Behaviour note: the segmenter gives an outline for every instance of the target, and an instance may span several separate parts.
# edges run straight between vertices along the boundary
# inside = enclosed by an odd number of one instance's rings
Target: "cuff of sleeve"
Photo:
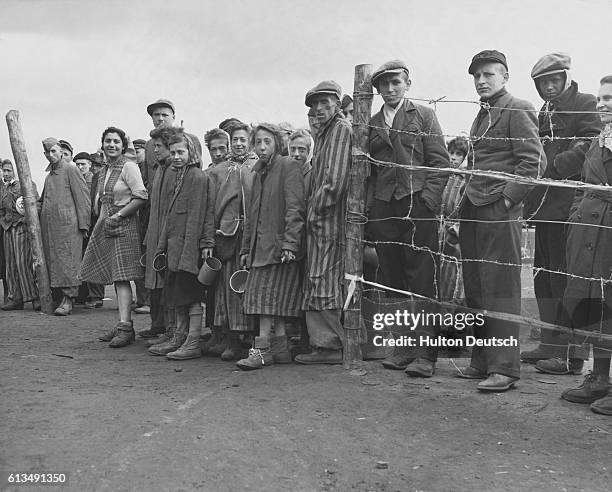
[[[136,191],[132,191],[131,195],[132,199],[139,199],[148,200],[148,194],[146,190],[134,190]]]

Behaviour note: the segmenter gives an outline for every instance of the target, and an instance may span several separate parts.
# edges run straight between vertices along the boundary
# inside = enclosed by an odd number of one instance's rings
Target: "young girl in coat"
[[[265,365],[291,362],[286,329],[286,318],[300,316],[302,297],[300,272],[298,260],[301,255],[301,244],[305,218],[304,181],[300,164],[288,157],[281,156],[282,142],[280,132],[275,125],[262,123],[255,128],[252,135],[253,147],[260,158],[253,168],[253,183],[241,251],[241,263],[250,268],[245,288],[244,301],[245,314],[257,316],[259,323],[259,335],[255,340],[248,357],[237,362],[238,367],[244,370],[260,369]]]
[[[214,230],[212,214],[212,203],[208,187],[208,177],[200,168],[200,158],[190,137],[182,131],[178,131],[169,141],[171,164],[176,174],[165,223],[160,234],[157,251],[166,254],[166,273],[162,299],[166,308],[175,308],[176,324],[174,337],[184,341],[178,350],[168,353],[166,358],[178,360],[196,358],[202,356],[199,342],[201,331],[203,310],[201,303],[204,298],[204,286],[198,282],[197,275],[202,260],[211,255],[214,244]]]

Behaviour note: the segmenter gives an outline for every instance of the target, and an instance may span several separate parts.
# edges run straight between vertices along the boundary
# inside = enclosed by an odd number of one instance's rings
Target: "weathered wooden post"
[[[348,277],[348,301],[345,307],[344,319],[345,339],[343,358],[343,366],[347,369],[362,362],[361,344],[367,342],[367,335],[361,313],[361,302],[362,290],[361,283],[349,278],[362,276],[363,255],[364,217],[366,206],[366,180],[369,175],[369,164],[367,156],[369,127],[373,95],[371,82],[372,66],[368,64],[355,66],[354,93],[352,160],[347,201],[348,207],[346,230],[347,239],[346,244],[345,270]]]
[[[21,126],[19,118],[19,112],[11,109],[6,116],[10,142],[23,196],[24,205],[33,259],[34,272],[40,298],[42,313],[53,314],[53,309],[50,285],[46,261],[44,254],[40,225],[35,194]]]

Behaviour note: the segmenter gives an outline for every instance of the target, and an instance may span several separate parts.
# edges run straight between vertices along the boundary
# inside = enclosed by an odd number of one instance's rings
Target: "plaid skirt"
[[[104,232],[104,222],[106,214],[102,213],[95,225],[88,244],[80,267],[79,280],[106,285],[119,281],[128,281],[144,278],[144,270],[140,263],[141,252],[138,225],[138,218],[136,214],[122,219],[118,236],[112,237],[107,237]]]
[[[247,278],[244,297],[244,313],[251,315],[287,316],[296,317],[301,315],[301,305],[303,297],[299,266],[297,262],[292,262],[287,264],[275,264],[251,268]]]
[[[235,255],[222,263],[221,271],[219,273],[215,287],[214,320],[214,326],[219,327],[229,327],[229,331],[236,331],[243,332],[249,330],[243,308],[242,294],[235,293],[230,287],[229,281],[234,272],[239,269],[237,260]]]

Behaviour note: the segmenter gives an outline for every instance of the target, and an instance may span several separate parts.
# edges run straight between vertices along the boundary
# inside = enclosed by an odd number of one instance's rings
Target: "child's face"
[[[184,142],[175,143],[170,145],[170,155],[173,166],[178,168],[183,167],[186,165],[189,159],[189,152],[188,148],[187,143],[183,141]]]
[[[459,167],[464,160],[465,159],[465,155],[461,152],[456,150],[454,150],[449,153],[450,157],[451,166],[455,167]]]
[[[254,147],[257,154],[260,160],[264,162],[268,162],[275,152],[275,139],[273,134],[265,130],[261,129],[257,131],[254,140]]]

